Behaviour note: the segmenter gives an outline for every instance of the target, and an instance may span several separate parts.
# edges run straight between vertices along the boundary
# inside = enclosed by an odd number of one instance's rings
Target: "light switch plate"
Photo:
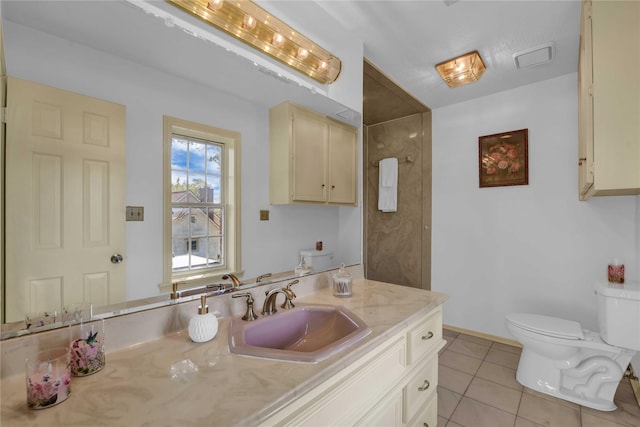
[[[142,206],[127,206],[126,209],[126,221],[143,221],[144,219],[144,207]]]

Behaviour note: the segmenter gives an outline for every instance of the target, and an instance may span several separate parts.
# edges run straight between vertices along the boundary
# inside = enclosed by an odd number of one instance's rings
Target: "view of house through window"
[[[225,233],[224,184],[223,180],[224,148],[223,144],[180,135],[173,133],[171,141],[171,221],[172,243],[172,272],[179,272],[225,265]]]

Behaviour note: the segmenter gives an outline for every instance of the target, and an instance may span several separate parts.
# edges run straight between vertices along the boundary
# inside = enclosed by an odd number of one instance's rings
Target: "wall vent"
[[[535,47],[517,52],[513,54],[513,60],[516,68],[519,69],[535,66],[550,62],[554,59],[555,53],[555,46],[554,42],[550,42]]]

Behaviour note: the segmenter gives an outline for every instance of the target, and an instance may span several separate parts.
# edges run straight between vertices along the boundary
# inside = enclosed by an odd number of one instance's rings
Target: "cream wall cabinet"
[[[360,426],[437,426],[437,392],[438,352],[445,344],[442,338],[442,308],[439,306],[400,332],[392,336],[374,350],[355,362],[350,364],[338,374],[318,386],[264,422],[262,426],[336,425],[345,426],[355,425]]]
[[[270,109],[270,204],[312,204],[357,205],[357,129],[353,127],[291,103],[286,102]]]
[[[579,160],[579,199],[585,200],[592,196],[640,194],[640,77],[640,1],[597,1],[583,0],[582,9],[579,68]]]

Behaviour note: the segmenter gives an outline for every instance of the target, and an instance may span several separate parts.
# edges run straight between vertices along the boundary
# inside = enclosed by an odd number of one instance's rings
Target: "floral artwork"
[[[62,371],[62,375],[58,377],[54,374],[50,363],[44,362],[37,372],[27,377],[27,406],[31,409],[39,409],[54,405],[63,401],[70,395],[70,371],[68,367]]]
[[[479,187],[487,187],[518,185],[528,185],[528,129],[513,131],[479,137]]]
[[[83,376],[90,375],[102,369],[105,364],[105,357],[103,343],[103,335],[98,331],[86,331],[87,338],[80,338],[71,342],[71,371],[74,376]]]

